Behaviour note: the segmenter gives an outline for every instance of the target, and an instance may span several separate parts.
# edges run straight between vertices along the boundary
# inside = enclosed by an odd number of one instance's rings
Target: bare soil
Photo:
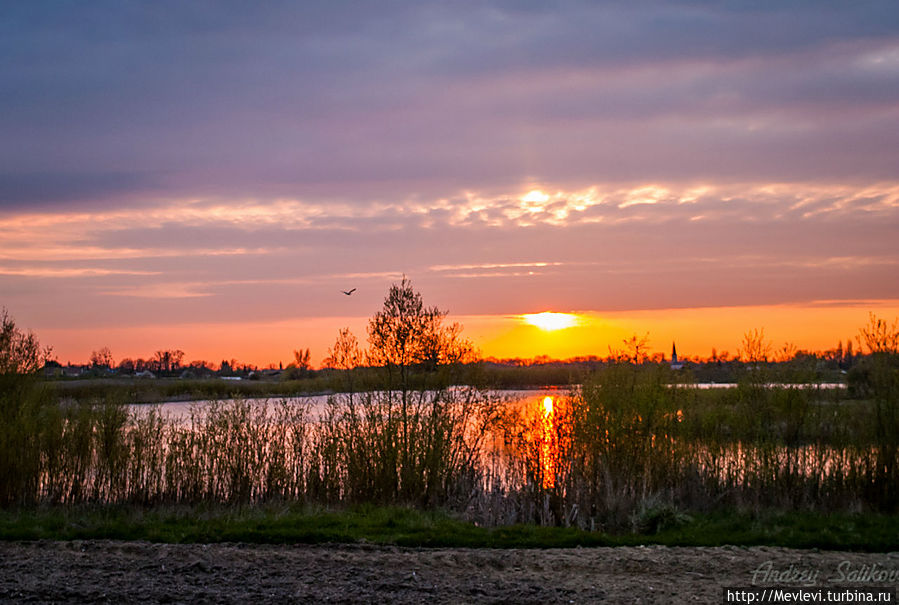
[[[803,551],[778,548],[693,548],[639,547],[527,550],[455,549],[422,549],[353,545],[279,546],[228,544],[181,545],[110,541],[39,542],[0,543],[0,602],[73,603],[273,603],[296,602],[383,603],[722,603],[723,586],[781,585],[800,585],[798,573],[815,574],[814,585],[829,587],[831,579],[868,569],[899,571],[899,553],[879,554]],[[764,572],[792,572],[794,581],[764,581]],[[843,586],[872,584],[839,582]]]

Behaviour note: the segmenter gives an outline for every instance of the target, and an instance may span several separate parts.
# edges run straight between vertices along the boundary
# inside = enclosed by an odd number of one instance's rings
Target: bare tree
[[[899,319],[895,319],[890,325],[886,320],[878,318],[873,312],[869,314],[869,320],[867,326],[861,329],[858,338],[859,348],[865,347],[869,354],[878,353],[895,353],[899,352]]]
[[[92,352],[90,358],[90,364],[96,368],[114,368],[114,362],[110,348],[105,346],[100,349]]]
[[[348,328],[341,329],[333,347],[328,349],[328,354],[323,363],[326,367],[336,369],[347,370],[351,370],[361,365],[363,356],[357,339]]]
[[[173,350],[169,349],[170,350],[159,350],[154,353],[153,363],[157,371],[164,372],[170,372],[178,369],[185,355],[183,351],[177,349]]]
[[[214,367],[213,363],[205,360],[194,360],[189,363],[189,367],[193,369],[201,370],[210,372],[214,372]]]
[[[744,334],[742,345],[738,353],[739,356],[744,363],[753,363],[755,364],[767,362],[772,353],[772,346],[771,342],[765,340],[764,328],[759,329],[757,328]]]
[[[356,337],[348,328],[342,328],[339,333],[334,345],[328,349],[328,354],[322,364],[326,367],[341,370],[345,380],[351,410],[354,402],[354,370],[362,364],[363,355]]]
[[[401,283],[392,285],[381,309],[370,319],[368,328],[369,342],[369,360],[373,365],[387,368],[389,374],[399,373],[401,387],[405,390],[408,386],[409,370],[416,366],[432,371],[440,366],[469,361],[473,356],[473,348],[470,342],[460,337],[461,327],[457,324],[443,325],[447,313],[435,307],[425,307],[420,293],[414,291],[409,280],[404,277]]]
[[[777,352],[775,361],[780,362],[788,362],[793,360],[799,352],[798,346],[791,342],[786,342]]]
[[[311,365],[310,361],[311,357],[310,349],[306,347],[306,349],[293,350],[294,356],[294,363],[292,366],[302,371],[307,371],[311,369]]]
[[[312,374],[311,357],[311,353],[309,348],[303,349],[293,350],[294,361],[288,364],[284,375],[287,379],[296,380],[308,377]]]
[[[623,341],[625,346],[626,353],[629,360],[636,365],[640,365],[648,359],[648,350],[649,346],[648,333],[641,337],[639,337],[635,334]]]
[[[24,332],[18,329],[13,319],[3,307],[0,311],[0,374],[31,374],[40,369],[50,357],[51,349],[41,347],[35,335],[31,332]]]
[[[443,323],[447,313],[435,307],[426,307],[419,292],[414,291],[410,282],[404,276],[400,284],[392,284],[381,310],[370,319],[368,327],[369,343],[369,360],[372,365],[386,368],[389,393],[399,389],[400,402],[401,449],[403,460],[408,462],[411,458],[409,428],[413,419],[410,415],[411,372],[416,369],[426,372],[432,372],[443,366],[454,364],[473,356],[473,347],[458,336],[461,329],[456,323],[446,327]],[[403,466],[405,472],[411,472],[412,463]]]

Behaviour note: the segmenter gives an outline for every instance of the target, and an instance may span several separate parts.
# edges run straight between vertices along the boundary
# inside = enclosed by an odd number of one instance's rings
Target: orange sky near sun
[[[761,327],[776,351],[788,341],[801,349],[825,350],[856,336],[867,321],[869,312],[890,320],[899,316],[899,301],[886,300],[837,305],[784,305],[606,312],[578,312],[578,325],[549,332],[528,324],[516,315],[449,316],[449,320],[463,323],[465,336],[471,339],[485,357],[512,358],[531,358],[542,355],[561,359],[585,355],[607,356],[610,349],[621,349],[623,340],[635,334],[641,337],[647,334],[651,350],[670,354],[671,343],[676,341],[679,355],[707,357],[713,348],[735,355],[745,332]],[[177,348],[185,350],[185,361],[204,359],[217,364],[224,358],[261,366],[289,362],[295,348],[311,348],[313,364],[320,364],[341,327],[349,327],[363,343],[367,317],[326,317],[267,322],[232,324],[173,324],[169,326],[134,326],[101,330],[72,328],[43,330],[37,335],[42,343],[53,346],[55,356],[62,362],[86,362],[92,350],[108,345],[117,361],[124,357],[149,357],[156,349]]]
[[[566,358],[584,355],[606,356],[610,349],[623,349],[623,340],[635,334],[641,337],[648,334],[650,349],[670,354],[672,342],[676,342],[679,355],[707,357],[714,347],[719,354],[726,351],[735,356],[745,333],[756,328],[763,328],[766,336],[776,350],[789,342],[801,349],[824,350],[835,347],[838,341],[853,339],[867,322],[869,311],[891,320],[899,315],[899,301],[872,301],[842,306],[802,306],[782,305],[635,311],[582,314],[580,325],[562,330],[546,331],[513,319],[501,321],[491,318],[466,322],[468,334],[475,336],[485,356],[501,357],[529,357],[540,353],[555,358]]]

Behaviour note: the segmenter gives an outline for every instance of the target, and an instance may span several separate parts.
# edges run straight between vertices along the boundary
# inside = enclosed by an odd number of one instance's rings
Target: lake
[[[490,391],[490,395],[495,396],[511,404],[520,405],[540,401],[547,396],[557,397],[566,395],[571,391],[566,388],[549,388],[545,389],[515,390],[500,390]],[[200,410],[217,400],[192,400],[190,401],[173,401],[154,404],[133,404],[128,407],[133,410],[139,412],[155,406],[164,414],[169,415],[173,418],[188,418],[192,409]],[[329,397],[335,397],[343,394],[320,395],[289,397],[280,397],[250,398],[244,400],[251,404],[258,405],[266,403],[272,404],[284,400],[292,404],[307,406],[313,413],[322,411],[327,404]]]

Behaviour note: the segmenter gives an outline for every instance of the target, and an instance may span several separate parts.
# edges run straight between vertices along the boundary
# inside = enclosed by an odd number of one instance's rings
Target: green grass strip
[[[391,507],[365,507],[342,510],[329,510],[289,507],[206,508],[117,506],[113,507],[51,507],[0,511],[0,540],[66,540],[99,539],[136,540],[171,543],[202,543],[235,542],[276,544],[363,543],[416,547],[551,548],[661,544],[671,546],[767,545],[794,548],[883,552],[899,549],[899,515],[787,513],[753,514],[741,513],[694,516],[677,527],[666,529],[654,534],[592,532],[578,529],[520,525],[486,528],[455,519],[446,513]]]

